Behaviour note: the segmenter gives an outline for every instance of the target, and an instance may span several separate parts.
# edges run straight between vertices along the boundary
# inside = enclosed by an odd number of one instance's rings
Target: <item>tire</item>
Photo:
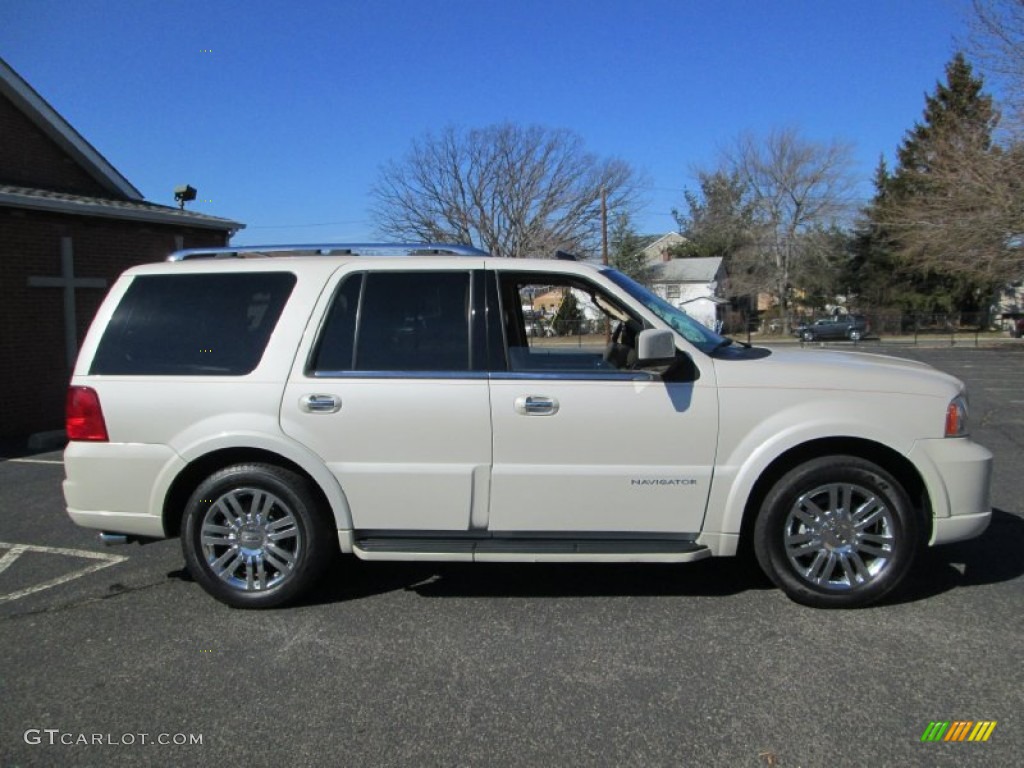
[[[852,341],[857,342],[862,338],[862,331],[855,329],[851,329],[848,334],[848,338]]]
[[[754,547],[758,561],[767,576],[795,602],[818,608],[855,608],[873,603],[897,588],[909,571],[920,545],[920,526],[904,490],[892,476],[873,463],[853,456],[832,456],[812,460],[791,470],[777,482],[765,499],[754,527]]]
[[[814,342],[814,336],[813,332],[809,331],[804,331],[801,336],[802,340],[806,342]]]
[[[262,464],[245,464],[227,467],[209,476],[196,489],[187,503],[182,528],[182,548],[189,571],[205,590],[219,601],[237,608],[268,608],[281,606],[298,598],[312,587],[321,575],[332,554],[331,528],[306,478],[280,467]]]

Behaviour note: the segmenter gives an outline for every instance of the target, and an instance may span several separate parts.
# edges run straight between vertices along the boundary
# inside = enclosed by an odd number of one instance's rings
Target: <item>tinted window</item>
[[[363,278],[362,273],[346,278],[335,295],[314,355],[312,370],[324,372],[353,370],[355,345],[354,341],[359,300]]]
[[[466,371],[470,369],[469,321],[470,281],[469,273],[421,272],[378,272],[348,277],[336,295],[319,341],[312,367],[313,372],[320,375],[349,371]]]
[[[139,276],[134,279],[114,313],[100,341],[90,373],[111,375],[246,375],[256,368],[296,280],[291,273],[266,273],[162,275]]]

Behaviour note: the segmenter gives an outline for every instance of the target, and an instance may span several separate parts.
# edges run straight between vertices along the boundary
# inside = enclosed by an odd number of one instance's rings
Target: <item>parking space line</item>
[[[0,549],[8,549],[0,559],[0,573],[6,570],[23,554],[27,552],[62,555],[100,561],[53,579],[0,596],[0,603],[10,601],[60,585],[127,560],[127,556],[107,554],[93,551],[0,542]]]
[[[58,460],[28,459],[23,458],[16,458],[7,460],[11,463],[41,464],[62,465],[64,461]]]
[[[25,550],[24,546],[15,546],[4,554],[0,559],[0,573],[7,569]]]

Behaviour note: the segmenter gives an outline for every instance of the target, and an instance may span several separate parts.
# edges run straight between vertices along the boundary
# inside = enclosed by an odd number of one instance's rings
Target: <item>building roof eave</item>
[[[74,215],[89,216],[211,229],[234,232],[245,228],[245,224],[233,220],[205,215],[145,202],[110,200],[13,187],[0,187],[0,207],[27,209]]]
[[[102,186],[110,192],[130,200],[142,201],[144,197],[113,165],[80,134],[36,91],[0,57],[0,92],[12,101],[37,127],[66,152]]]

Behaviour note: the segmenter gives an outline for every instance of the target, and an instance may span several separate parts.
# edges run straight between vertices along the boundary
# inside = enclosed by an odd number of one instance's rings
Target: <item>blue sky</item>
[[[370,188],[382,163],[405,154],[412,139],[449,124],[474,127],[505,121],[573,129],[599,155],[621,157],[647,176],[646,203],[636,222],[643,233],[664,233],[674,228],[671,209],[680,206],[696,165],[713,163],[718,149],[741,132],[795,126],[809,139],[853,143],[864,197],[871,195],[870,176],[881,153],[891,158],[966,32],[969,0],[514,0],[395,0],[263,2],[208,0],[3,0],[0,4],[0,54],[151,201],[173,204],[173,187],[188,182],[200,190],[194,210],[245,222],[236,243],[377,240],[367,212]]]

